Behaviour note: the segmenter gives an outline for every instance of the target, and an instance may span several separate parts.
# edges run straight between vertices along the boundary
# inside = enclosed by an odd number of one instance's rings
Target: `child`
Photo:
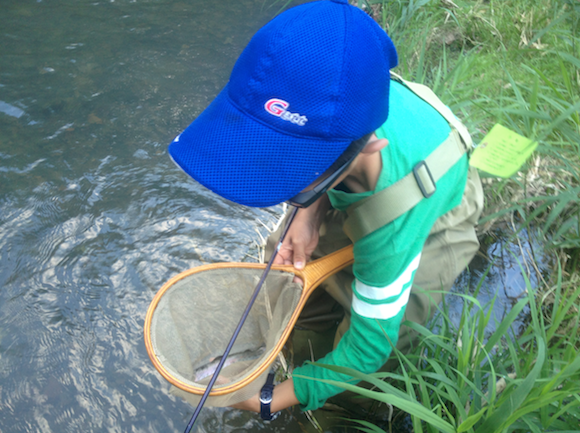
[[[418,96],[402,81],[390,78],[390,69],[397,65],[396,50],[386,33],[364,12],[340,0],[321,0],[292,8],[272,20],[255,35],[234,66],[229,83],[206,110],[170,145],[169,151],[175,162],[197,181],[223,197],[243,205],[265,207],[286,201],[301,206],[275,261],[302,268],[309,258],[320,256],[353,242],[355,260],[352,270],[329,279],[323,287],[347,312],[337,332],[334,349],[319,362],[345,366],[369,373],[377,371],[388,361],[392,343],[407,349],[413,336],[399,324],[406,319],[423,324],[479,247],[474,228],[482,207],[482,191],[476,171],[469,171],[466,153],[471,143],[464,128],[440,101]],[[299,403],[304,410],[317,408],[341,389],[309,378],[344,379],[342,375],[308,364],[296,369],[292,378],[274,387],[272,402],[257,395],[235,407],[261,412],[266,420],[271,413]],[[311,307],[334,308],[314,298]]]

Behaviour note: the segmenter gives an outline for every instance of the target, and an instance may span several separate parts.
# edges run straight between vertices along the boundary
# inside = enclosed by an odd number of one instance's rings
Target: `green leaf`
[[[451,353],[456,353],[456,349],[452,346],[444,341],[442,337],[435,334],[431,331],[423,326],[413,322],[407,321],[403,323],[403,324],[414,330],[420,334],[424,336],[430,341],[435,343],[436,345],[445,349]]]
[[[543,141],[562,123],[568,120],[571,115],[579,111],[580,111],[580,101],[575,104],[570,106],[563,112],[550,124],[544,128],[544,132],[538,139],[538,141]]]
[[[457,429],[457,433],[461,433],[465,432],[470,429],[481,419],[484,414],[486,409],[484,408],[477,412],[477,413],[470,416],[463,422],[459,425]]]
[[[525,306],[528,302],[528,298],[524,298],[511,308],[509,312],[502,321],[495,331],[489,338],[485,346],[485,352],[492,353],[494,347],[502,337],[506,336],[510,327],[511,327]],[[478,363],[484,360],[481,356],[477,360]]]
[[[569,207],[571,203],[573,203],[579,198],[573,194],[565,193],[558,196],[559,200],[557,204],[553,207],[544,224],[542,231],[545,233],[555,220],[559,217],[561,213]]]
[[[548,425],[551,425],[557,420],[564,414],[570,412],[571,409],[575,407],[579,407],[580,406],[580,402],[577,400],[575,400],[563,406],[558,412],[554,413],[548,422]]]
[[[365,374],[351,368],[318,363],[312,363],[312,365],[319,366],[339,373],[348,375],[356,379],[367,382],[375,386],[384,392],[392,394],[402,399],[407,399],[410,401],[415,401],[405,393],[397,388],[377,378],[375,374]]]
[[[360,430],[367,433],[385,433],[383,429],[381,429],[375,425],[367,421],[361,420],[354,420],[342,418],[343,419],[347,421],[357,423],[363,426],[363,428],[359,427],[359,431]]]
[[[439,417],[419,403],[408,399],[399,397],[392,394],[368,390],[368,389],[338,381],[318,379],[314,379],[297,375],[297,377],[314,380],[336,386],[385,403],[390,404],[420,419],[445,433],[455,433],[455,428],[450,424]]]
[[[543,395],[551,391],[556,388],[566,379],[570,377],[580,377],[578,373],[580,370],[580,357],[577,357],[573,362],[569,364],[562,370],[551,379],[543,388],[540,395]]]
[[[525,379],[511,392],[504,391],[503,396],[505,400],[494,412],[476,431],[476,433],[485,433],[502,431],[508,418],[523,404],[535,383],[540,373],[545,360],[546,350],[546,346],[543,339],[536,335],[536,340],[538,348],[538,355],[534,367]]]
[[[563,52],[557,52],[560,56],[567,60],[575,66],[575,67],[580,69],[580,59],[573,56],[567,53]]]
[[[567,393],[561,392],[553,392],[545,395],[537,399],[535,399],[529,402],[524,406],[509,415],[511,415],[505,422],[504,427],[507,427],[514,423],[517,420],[525,415],[541,408],[552,404],[553,402],[558,401],[566,397],[567,397]]]
[[[568,14],[565,10],[562,10],[561,14],[555,19],[550,21],[550,24],[546,27],[535,33],[534,37],[529,41],[527,45],[531,46],[538,40],[551,30],[557,25],[558,25],[567,18]]]

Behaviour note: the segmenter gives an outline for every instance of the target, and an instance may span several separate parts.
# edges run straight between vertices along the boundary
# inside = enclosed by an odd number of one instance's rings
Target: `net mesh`
[[[195,273],[174,279],[162,294],[151,318],[150,338],[154,356],[166,374],[166,378],[173,384],[171,392],[193,404],[198,403],[226,348],[264,270],[262,269],[223,267]],[[205,404],[209,406],[225,407],[245,400],[256,394],[266,381],[268,369],[264,369],[263,374],[257,374],[258,369],[275,359],[273,349],[280,340],[300,299],[303,287],[293,282],[293,273],[271,270],[229,355]],[[191,387],[198,389],[184,391]]]

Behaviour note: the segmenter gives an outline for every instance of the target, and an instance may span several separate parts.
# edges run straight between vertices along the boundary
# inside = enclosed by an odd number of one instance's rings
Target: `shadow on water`
[[[517,236],[513,236],[514,230],[510,229],[503,230],[498,229],[481,237],[481,249],[471,263],[469,269],[460,275],[453,288],[451,293],[467,293],[471,295],[477,294],[477,299],[487,312],[493,303],[493,314],[490,319],[487,334],[491,334],[495,329],[495,325],[500,323],[515,304],[528,294],[526,278],[533,289],[540,286],[549,278],[548,273],[552,266],[554,258],[542,246],[533,234],[526,230],[520,231]],[[449,315],[454,323],[458,323],[461,315],[464,303],[461,297],[450,295],[447,299],[449,307]],[[529,309],[525,308],[519,318],[514,321],[514,332],[520,333],[527,322]]]
[[[144,349],[142,333],[145,312],[156,291],[170,276],[201,263],[249,260],[256,252],[257,231],[266,234],[259,220],[271,225],[279,216],[281,209],[252,209],[234,205],[199,187],[172,164],[166,152],[167,144],[201,112],[225,84],[235,60],[253,33],[277,12],[263,7],[263,0],[184,1],[170,0],[3,0],[0,18],[0,317],[0,430],[4,433],[29,432],[156,432],[183,431],[194,408],[168,394],[169,387],[153,368]],[[255,415],[232,410],[206,408],[195,430],[202,432],[314,431],[300,411],[286,412],[269,426],[261,423]],[[505,299],[518,294],[518,288],[506,273],[490,286],[490,293],[510,287]]]

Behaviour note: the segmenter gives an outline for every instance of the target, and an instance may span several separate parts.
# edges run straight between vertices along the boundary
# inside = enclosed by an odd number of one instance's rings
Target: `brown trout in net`
[[[228,380],[220,374],[229,366],[232,366],[239,363],[244,365],[241,369],[247,368],[251,362],[261,357],[265,350],[265,345],[255,350],[249,350],[229,355],[226,359],[216,382],[218,384],[227,382]],[[195,370],[194,375],[194,381],[199,383],[205,379],[211,378],[215,372],[222,357],[221,355],[210,360],[210,362]]]

